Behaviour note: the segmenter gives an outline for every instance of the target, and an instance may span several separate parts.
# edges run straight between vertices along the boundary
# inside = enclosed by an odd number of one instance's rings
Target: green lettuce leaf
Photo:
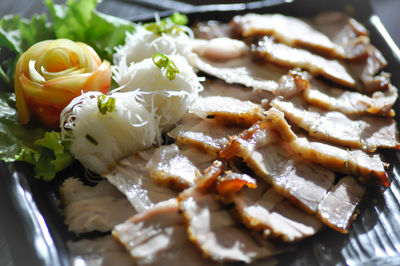
[[[52,21],[55,34],[57,38],[67,38],[76,41],[81,41],[93,47],[100,56],[102,58],[112,61],[113,48],[118,45],[123,44],[125,40],[125,35],[127,31],[134,31],[134,25],[132,22],[104,14],[95,10],[97,4],[101,2],[100,0],[68,0],[66,5],[61,5],[55,4],[53,0],[46,0],[45,3],[48,6]]]
[[[0,78],[11,87],[13,82],[13,76],[16,63],[21,54],[34,44],[40,41],[48,39],[54,39],[55,35],[50,23],[48,23],[45,15],[34,15],[30,20],[18,17],[18,15],[14,16],[8,15],[0,20],[0,47],[2,47],[1,51],[0,72]],[[7,48],[8,56],[4,54],[5,48]]]
[[[0,93],[0,159],[7,162],[23,161],[33,165],[35,173],[35,178],[39,178],[48,181],[52,180],[58,172],[64,169],[73,163],[74,157],[69,153],[67,143],[63,143],[59,132],[52,131],[48,132],[44,129],[33,125],[23,126],[18,123],[15,105],[15,95],[12,93]]]

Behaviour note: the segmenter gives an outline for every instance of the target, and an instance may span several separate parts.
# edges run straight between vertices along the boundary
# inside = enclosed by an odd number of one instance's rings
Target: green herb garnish
[[[85,138],[94,145],[97,146],[98,144],[97,140],[92,136],[88,134],[86,134]]]
[[[188,19],[186,15],[176,12],[174,14],[169,17],[166,18],[159,21],[145,24],[143,26],[146,30],[151,31],[156,34],[158,35],[167,34],[172,34],[172,35],[184,32],[184,28],[180,27],[187,24],[188,23]]]
[[[98,101],[97,103],[98,107],[100,113],[104,115],[108,112],[112,112],[116,111],[115,104],[115,98],[107,96],[108,95],[103,94],[97,97]]]
[[[179,73],[179,71],[174,62],[167,57],[166,55],[158,53],[157,53],[153,55],[152,59],[155,65],[162,70],[165,70],[167,78],[170,80],[176,79],[175,78],[177,73]]]

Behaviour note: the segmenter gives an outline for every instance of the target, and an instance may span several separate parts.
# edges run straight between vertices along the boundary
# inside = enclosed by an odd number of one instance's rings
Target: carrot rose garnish
[[[68,105],[72,99],[84,92],[93,91],[108,92],[111,84],[111,72],[110,63],[106,61],[102,62],[100,58],[92,48],[86,44],[65,39],[59,39],[55,40],[48,40],[37,43],[28,49],[19,59],[16,66],[15,76],[14,80],[17,109],[20,123],[25,124],[29,122],[32,116],[48,127],[54,128],[58,126],[60,113],[64,107]]]

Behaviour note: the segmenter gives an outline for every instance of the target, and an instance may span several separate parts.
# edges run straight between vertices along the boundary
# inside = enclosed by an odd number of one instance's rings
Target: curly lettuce
[[[60,132],[52,131],[49,132],[42,128],[31,125],[27,126],[23,126],[18,123],[15,102],[15,95],[12,93],[2,93],[0,96],[0,159],[6,162],[24,161],[34,166],[35,177],[47,181],[51,181],[55,176],[57,172],[61,171],[73,163],[74,159],[68,150],[68,143],[61,142]]]
[[[102,1],[98,0],[68,0],[63,4],[55,4],[53,0],[45,0],[50,16],[49,20],[46,15],[35,15],[28,19],[15,15],[9,15],[0,19],[0,79],[8,90],[13,88],[15,66],[18,59],[29,47],[38,42],[49,39],[65,38],[86,43],[93,47],[102,58],[111,61],[115,46],[123,44],[126,32],[134,30],[134,23],[96,11],[96,6]],[[0,159],[6,162],[23,161],[33,165],[35,177],[47,181],[52,180],[58,172],[69,166],[74,160],[68,149],[67,143],[60,142],[60,132],[50,131],[32,123],[26,126],[19,125],[15,104],[15,93],[0,93]]]

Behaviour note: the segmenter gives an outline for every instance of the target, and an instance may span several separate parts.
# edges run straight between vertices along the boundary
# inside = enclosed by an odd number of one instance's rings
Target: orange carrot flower
[[[102,62],[100,58],[92,48],[86,44],[65,39],[59,39],[55,40],[48,40],[37,43],[28,49],[19,59],[16,66],[15,77],[14,82],[17,108],[20,123],[25,124],[29,122],[32,116],[48,127],[56,128],[59,124],[59,115],[63,108],[68,105],[71,100],[84,92],[91,91],[100,91],[104,93],[108,93],[111,82],[111,72],[110,63],[106,61]]]

